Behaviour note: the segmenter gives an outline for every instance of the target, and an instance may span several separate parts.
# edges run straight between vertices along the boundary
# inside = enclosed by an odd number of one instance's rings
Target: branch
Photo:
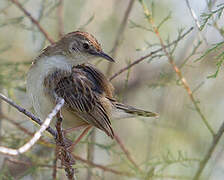
[[[210,148],[209,148],[207,153],[204,158],[201,162],[197,171],[195,174],[194,179],[195,180],[199,179],[210,158],[211,158],[214,151],[216,147],[224,132],[224,121],[216,134],[213,138],[212,144],[211,144]],[[208,6],[209,11],[211,11],[211,7],[216,3],[216,0],[213,1],[209,0],[210,6]]]
[[[195,12],[191,6],[190,5],[189,0],[185,0],[186,3],[192,17],[195,22],[196,25],[199,33],[199,37],[207,43],[205,44],[208,44],[206,39],[201,32],[200,28],[201,30],[201,27],[199,21]]]
[[[171,65],[179,78],[181,81],[183,85],[183,86],[187,92],[195,108],[198,113],[203,121],[205,125],[208,129],[210,133],[214,136],[215,134],[204,115],[202,113],[199,107],[197,102],[194,97],[192,92],[188,84],[188,83],[180,70],[176,65],[173,58],[169,53],[167,50],[166,46],[165,46],[163,41],[155,24],[154,25],[154,20],[153,20],[148,8],[147,7],[144,3],[143,0],[140,0],[140,2],[142,5],[144,12],[145,15],[149,22],[152,26],[153,30],[160,42],[160,44]]]
[[[73,151],[75,146],[80,142],[83,137],[87,134],[92,127],[92,125],[87,125],[87,126],[83,131],[78,137],[71,145],[70,150]]]
[[[61,111],[59,111],[57,115],[56,128],[58,136],[57,135],[56,142],[56,160],[58,157],[61,161],[61,163],[64,167],[64,169],[66,173],[67,178],[70,180],[76,180],[75,171],[73,167],[71,166],[75,164],[75,161],[71,154],[71,152],[69,149],[72,143],[71,140],[70,140],[65,137],[64,138],[64,133],[62,129],[62,123],[63,119],[61,113]]]
[[[127,150],[125,146],[121,140],[118,135],[115,134],[114,137],[117,142],[122,150],[125,154],[127,158],[134,166],[136,168],[137,168],[141,173],[142,171],[135,161],[133,159],[131,156],[130,152]]]
[[[57,11],[57,15],[58,19],[57,17],[58,21],[58,34],[59,38],[62,38],[64,34],[64,28],[63,13],[63,5],[64,1],[63,0],[59,0],[59,2]]]
[[[38,118],[34,116],[35,115],[25,109],[21,107],[15,103],[13,101],[2,94],[0,92],[0,99],[4,100],[6,102],[15,108],[19,111],[27,116],[32,120],[37,123],[37,124],[42,125],[43,122]],[[49,126],[46,130],[54,137],[56,138],[57,136],[57,132],[56,134],[55,130],[50,127]]]
[[[31,21],[34,25],[35,24],[40,31],[51,44],[55,43],[54,42],[54,41],[44,29],[35,18],[33,18],[31,14],[21,5],[23,4],[21,4],[16,0],[9,0],[18,7]]]
[[[112,80],[119,75],[124,72],[131,68],[135,65],[141,62],[147,58],[152,56],[157,53],[163,51],[163,48],[160,48],[156,50],[151,52],[151,53],[140,58],[134,61],[134,62],[123,68],[117,72],[112,76],[108,79],[111,81]],[[194,29],[193,28],[192,26],[190,29],[186,31],[183,35],[180,36],[175,40],[169,44],[164,47],[167,48],[177,43],[181,40]]]
[[[93,163],[93,162],[86,160],[81,157],[76,155],[73,153],[72,156],[77,160],[87,164],[90,166],[98,168],[104,171],[107,171],[115,174],[125,176],[132,177],[136,176],[134,174],[129,172],[119,171],[112,169],[102,165]]]
[[[9,158],[5,158],[6,161],[17,164],[24,165],[31,167],[36,166],[37,167],[50,168],[54,168],[52,165],[40,164],[38,163],[36,164],[33,162],[22,161],[20,160]],[[61,169],[64,167],[56,167],[56,168]]]
[[[89,139],[87,145],[87,160],[93,162],[94,160],[94,156],[95,148],[94,143],[96,139],[96,130],[97,129],[93,128],[89,137]],[[91,180],[92,178],[92,172],[91,168],[88,168],[87,171],[87,175],[86,180]],[[89,142],[90,140],[90,144]]]
[[[0,102],[0,138],[2,134],[2,121],[3,117],[2,108],[2,102]],[[0,87],[0,93],[2,91],[2,87]]]
[[[34,135],[31,139],[31,140],[21,147],[17,149],[6,148],[1,146],[0,147],[0,153],[11,155],[18,155],[23,153],[29,150],[40,138],[42,134],[48,127],[50,123],[53,118],[58,112],[62,107],[64,104],[64,100],[62,99],[61,98],[58,104],[57,104],[50,114],[49,114],[40,127],[40,128]]]
[[[130,0],[127,8],[125,12],[124,16],[117,33],[116,37],[115,42],[112,49],[112,57],[115,58],[119,45],[120,42],[123,35],[124,30],[127,24],[127,21],[133,6],[135,0]],[[107,77],[108,76],[111,74],[112,66],[113,68],[113,63],[110,63],[108,66],[106,73]]]
[[[197,171],[195,175],[194,180],[198,180],[201,175],[201,174],[206,166],[207,163],[212,156],[212,154],[214,151],[216,147],[224,132],[224,122],[223,122],[216,135],[214,136],[213,141],[206,155],[205,156],[205,157],[200,163],[199,169]]]
[[[57,148],[55,148],[54,155],[53,165],[52,178],[53,180],[57,180],[57,159],[58,161],[57,154]]]
[[[20,130],[26,134],[33,137],[34,135],[35,134],[29,131],[25,128],[19,123],[14,120],[3,114],[2,113],[2,118],[7,120],[7,122],[9,122],[15,126]],[[42,138],[39,139],[40,144],[41,144],[48,147],[54,147],[54,144],[52,144],[46,141]]]
[[[72,154],[72,155],[75,159],[80,161],[84,163],[89,165],[90,166],[101,169],[101,170],[110,172],[118,175],[131,176],[135,176],[134,174],[127,172],[123,172],[119,171],[109,168],[108,168],[105,166],[93,163],[92,161],[86,160],[81,157],[77,155]],[[18,128],[21,130],[26,134],[30,136],[33,136],[33,134],[28,130],[23,129],[25,128]],[[45,167],[54,168],[52,169],[57,168],[62,168],[64,167],[59,167],[55,166],[57,167],[50,165],[44,165]],[[50,144],[44,140],[43,141],[43,145],[47,145],[47,146],[52,148],[52,146],[48,146],[52,144]],[[33,164],[33,165],[38,166],[43,166],[38,164]]]

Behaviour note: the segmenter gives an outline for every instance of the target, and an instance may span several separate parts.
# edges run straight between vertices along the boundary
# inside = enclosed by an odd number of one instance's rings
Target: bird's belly
[[[64,106],[65,107],[62,107],[61,111],[63,119],[63,120],[62,124],[63,128],[72,128],[81,126],[87,123],[74,113],[70,111]],[[42,100],[40,102],[46,103],[44,104],[46,105],[41,105],[42,103],[40,104],[41,110],[40,108],[41,114],[41,116],[46,118],[47,116],[52,110],[55,106],[56,105],[52,102],[51,101],[49,97],[45,95],[45,96],[46,97],[42,96]],[[54,118],[54,122],[55,120],[57,118]]]
[[[63,123],[63,127],[66,128],[72,128],[81,126],[87,124],[87,122],[82,119],[74,113],[71,113],[73,112],[67,110],[66,108],[62,108]]]

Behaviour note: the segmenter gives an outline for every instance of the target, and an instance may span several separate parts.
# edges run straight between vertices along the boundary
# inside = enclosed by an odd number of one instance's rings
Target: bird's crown
[[[71,39],[75,38],[80,40],[81,41],[86,41],[90,44],[89,45],[93,46],[96,50],[101,51],[102,51],[101,45],[100,44],[92,34],[85,32],[80,31],[77,31],[69,33],[63,37],[66,39]]]
[[[101,57],[108,60],[112,62],[114,62],[113,58],[104,53],[100,45],[94,36],[86,32],[76,31],[67,34],[63,37],[57,42],[52,45],[45,48],[38,58],[36,60],[40,59],[41,57],[46,56],[63,55],[67,57],[68,57],[74,61],[76,61],[76,64],[83,63],[94,57]]]

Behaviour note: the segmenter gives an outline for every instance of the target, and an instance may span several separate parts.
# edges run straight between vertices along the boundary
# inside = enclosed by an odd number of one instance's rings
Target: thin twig
[[[213,140],[211,145],[209,149],[208,150],[208,151],[203,160],[202,160],[196,173],[195,172],[194,180],[198,180],[200,177],[209,160],[212,156],[212,154],[214,151],[216,147],[224,132],[224,122],[223,122],[217,133],[216,133],[214,137],[213,135]],[[213,5],[214,6],[216,2],[216,0],[209,0],[208,4],[211,4],[210,5],[210,6],[208,5],[208,9],[210,12]]]
[[[133,6],[135,0],[130,0],[128,6],[126,10],[122,21],[118,30],[114,44],[112,50],[112,57],[115,58],[116,56],[117,51],[119,46],[119,44],[122,38],[125,28],[127,24],[127,21]],[[110,63],[108,66],[106,73],[107,77],[110,75],[113,67],[113,63]]]
[[[89,140],[87,144],[87,160],[93,162],[94,160],[94,154],[95,148],[94,144],[96,136],[96,132],[94,127],[91,132],[91,135],[89,136]],[[86,180],[91,180],[92,178],[92,171],[90,167],[87,169],[87,176]],[[89,142],[90,140],[90,144]]]
[[[26,143],[26,144],[21,147],[17,149],[8,148],[2,147],[0,145],[0,153],[11,155],[18,155],[23,153],[29,150],[40,138],[43,132],[46,130],[50,123],[53,118],[62,107],[64,104],[64,99],[61,99],[59,102],[52,111],[47,117],[44,121],[40,127],[40,128],[34,135],[30,140],[30,141]]]
[[[52,165],[41,164],[37,163],[39,164],[36,164],[32,162],[27,162],[14,159],[10,158],[6,158],[5,160],[13,163],[24,165],[31,167],[35,166],[39,167],[50,168],[54,168]],[[56,168],[61,169],[64,167],[56,167]]]
[[[86,160],[81,157],[77,155],[72,154],[73,157],[74,155],[74,158],[93,167],[101,169],[105,171],[106,171],[119,175],[130,176],[134,176],[134,174],[127,172],[123,172],[119,171],[106,167],[102,165],[96,164],[90,161]],[[45,165],[35,164],[35,166],[41,166],[45,167],[54,168],[54,166],[49,165]],[[27,130],[28,131],[25,131],[23,132],[29,135],[32,136],[32,133]],[[46,144],[47,144],[47,142],[43,143]],[[59,168],[63,168],[61,167],[56,167]],[[42,125],[42,122],[41,123]]]
[[[63,6],[64,0],[59,0],[58,8],[57,10],[57,14],[58,18],[57,16],[58,24],[58,34],[59,38],[62,38],[64,34],[64,27],[63,12]]]
[[[123,68],[117,72],[112,76],[108,79],[111,81],[112,80],[119,75],[124,72],[131,68],[135,65],[141,62],[147,58],[152,56],[157,53],[163,51],[163,48],[160,48],[158,49],[154,51],[153,51],[147,55],[144,56],[136,60],[127,66]],[[180,36],[175,40],[169,44],[164,47],[167,48],[175,44],[181,40],[194,29],[193,28],[192,26],[190,29],[186,31],[183,35]]]
[[[79,156],[78,156],[73,153],[72,156],[77,160],[87,164],[90,166],[101,169],[101,170],[113,173],[119,175],[131,177],[132,177],[136,176],[134,174],[129,172],[119,171],[109,168],[105,166],[94,163],[90,161],[84,159]]]
[[[190,12],[192,17],[193,18],[198,29],[200,29],[200,25],[199,21],[195,12],[191,7],[189,1],[190,0],[185,0],[185,1]]]
[[[117,142],[121,148],[122,150],[125,154],[128,159],[135,167],[136,168],[141,172],[142,172],[142,171],[135,161],[133,159],[131,156],[130,152],[129,152],[121,140],[117,134],[115,134],[114,137]]]
[[[160,42],[161,46],[169,61],[169,62],[173,68],[177,75],[181,81],[191,100],[196,110],[200,116],[205,125],[211,134],[214,136],[215,134],[213,130],[208,122],[206,118],[201,111],[197,102],[194,97],[192,92],[188,84],[188,83],[180,70],[176,65],[174,61],[172,56],[171,56],[167,50],[166,46],[165,46],[163,41],[155,24],[154,25],[154,20],[153,20],[148,8],[147,7],[144,3],[143,0],[140,1],[143,7],[144,13],[146,17],[149,21],[149,22],[152,26],[154,32],[158,38]]]
[[[105,171],[106,171],[119,175],[129,176],[133,176],[135,175],[127,172],[123,172],[115,170],[114,170],[110,168],[104,167],[106,166],[96,164],[91,161],[83,159],[83,158],[77,155],[72,154],[72,157],[73,155],[75,159],[87,164],[93,167],[101,169]],[[37,166],[44,167],[54,168],[54,166],[50,165],[34,164],[32,164],[33,165]],[[32,133],[27,130],[23,132],[26,133],[28,135],[32,136]],[[49,143],[45,141],[44,145],[45,144],[47,144]],[[57,168],[61,168],[60,169],[64,167],[58,167],[57,165]],[[29,164],[26,165],[32,165],[31,164],[30,162]]]
[[[54,42],[54,41],[44,29],[36,19],[32,17],[32,15],[24,8],[22,4],[21,4],[16,0],[9,0],[18,7],[31,21],[34,25],[35,24],[40,31],[51,44],[55,43]]]
[[[197,171],[195,175],[194,180],[198,180],[202,173],[207,163],[212,156],[212,152],[213,153],[215,149],[218,144],[218,143],[222,136],[224,132],[224,122],[223,122],[217,133],[214,137],[211,145],[206,155],[205,156],[205,157],[200,163],[199,169]]]
[[[62,123],[63,119],[61,113],[61,111],[59,111],[57,115],[56,128],[58,136],[57,135],[56,144],[56,158],[60,159],[61,160],[61,164],[65,167],[64,169],[66,173],[67,178],[70,180],[76,180],[75,171],[73,167],[71,166],[75,164],[75,160],[74,159],[71,155],[71,151],[69,151],[69,147],[71,146],[72,142],[68,139],[64,137],[64,133],[62,129]]]
[[[130,176],[134,176],[134,174],[126,172],[123,172],[111,169],[112,168],[108,168],[102,165],[96,164],[91,161],[83,159],[83,158],[77,155],[72,154],[73,157],[74,155],[74,158],[93,167],[101,169],[105,171],[106,171],[119,175]],[[37,166],[44,167],[54,168],[54,166],[50,165],[34,164],[32,164],[33,165]],[[22,131],[28,135],[33,136],[33,135],[34,134],[29,131],[28,130],[24,131],[21,129]],[[44,140],[43,139],[44,144],[50,144]],[[63,167],[58,167],[58,166],[56,167],[61,169]],[[32,165],[30,164],[26,164],[28,165]],[[42,125],[42,122],[41,123]]]
[[[195,22],[196,25],[199,33],[199,37],[203,40],[204,40],[204,41],[207,45],[208,43],[206,39],[203,35],[200,29],[200,24],[196,14],[192,7],[190,5],[189,0],[185,0],[186,3],[192,17]]]
[[[0,92],[0,99],[4,100],[6,102],[15,108],[19,111],[27,116],[35,122],[40,125],[42,125],[43,122],[38,118],[33,115],[32,113],[21,107],[14,102],[13,101],[2,94]],[[49,126],[46,130],[54,137],[56,138],[57,134],[54,129],[53,129],[50,127]]]
[[[92,125],[88,125],[80,135],[75,141],[76,142],[73,142],[70,148],[71,151],[73,151],[76,144],[80,142],[80,141],[89,131],[92,127]]]
[[[32,136],[35,134],[31,132],[27,130],[27,129],[20,125],[21,124],[12,119],[7,116],[4,115],[4,114],[2,115],[3,119],[5,119],[12,124],[17,127],[17,129],[21,130],[22,131],[26,134],[30,136]],[[40,144],[42,144],[48,147],[54,147],[54,144],[52,144],[46,141],[42,138],[39,139]]]
[[[5,119],[9,122],[16,126],[18,129],[22,131],[26,134],[33,137],[34,133],[30,132],[30,131],[23,127],[18,123],[16,122],[12,119],[7,116],[6,117],[3,113],[2,116],[2,118]],[[52,179],[56,180],[56,176],[57,168],[58,168],[57,165],[57,158],[54,159],[53,168]],[[45,141],[44,139],[40,138],[39,140],[41,143],[42,144],[48,147],[54,147],[54,145],[49,143],[50,142]],[[36,164],[35,165],[36,167]]]
[[[2,112],[2,102],[0,102],[0,138],[1,140],[2,130],[2,121],[3,117],[1,116],[3,115]],[[0,93],[2,89],[2,88],[1,86],[0,89]]]
[[[217,22],[217,20],[220,18],[218,18],[215,20],[214,16],[210,17],[212,18],[212,23],[211,23],[214,28],[218,31],[220,35],[224,38],[224,33],[222,28],[220,28]],[[209,12],[210,13],[212,13],[212,8],[216,3],[217,0],[210,0],[207,5]]]
[[[57,179],[57,159],[58,161],[57,154],[57,147],[56,147],[54,152],[55,154],[55,156],[53,162],[53,166],[52,179],[55,180]]]
[[[183,50],[181,54],[182,54],[181,57],[183,57],[187,54],[185,53],[188,53],[192,47],[192,43],[193,45],[195,41],[199,41],[196,39],[198,39],[198,35],[199,37],[201,32],[199,31],[195,31],[194,34],[192,34],[190,41],[189,39],[187,44],[186,42],[186,45],[182,48]],[[211,9],[215,4],[217,0],[205,0],[207,1],[207,5],[201,12],[201,14],[206,13],[209,11],[210,13],[211,11]]]

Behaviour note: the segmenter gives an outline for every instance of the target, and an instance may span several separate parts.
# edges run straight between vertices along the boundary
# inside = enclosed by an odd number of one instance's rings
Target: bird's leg
[[[57,135],[57,140],[55,141],[62,141],[63,142],[64,135],[63,137],[62,123],[63,118],[61,114],[61,111],[59,111],[56,116],[57,121],[56,119],[56,123],[55,127],[56,125]]]
[[[56,159],[60,159],[61,160],[61,164],[65,167],[66,175],[68,178],[69,179],[74,179],[74,168],[71,166],[75,164],[75,161],[69,150],[72,144],[72,142],[71,140],[64,137],[64,133],[62,127],[62,122],[63,118],[61,114],[61,111],[59,111],[56,116],[57,120],[56,121],[56,128],[57,132],[56,145]],[[55,176],[56,178],[56,175]]]
[[[56,144],[60,146],[63,146],[67,148],[71,146],[72,145],[72,141],[69,139],[65,137],[64,130],[62,128],[62,124],[63,118],[61,112],[62,111],[59,111],[56,116],[56,127],[57,133]]]
[[[60,143],[61,144],[60,142],[64,142],[62,141],[61,141],[63,137],[62,126],[62,117],[60,111],[60,109],[56,116],[56,124],[55,126],[57,131],[57,135],[55,140],[57,145],[58,144]],[[55,148],[55,157],[54,162],[53,175],[54,179],[56,179],[57,173],[57,163],[59,151],[58,145]]]
[[[84,124],[79,126],[66,129],[65,129],[62,131],[66,134],[71,133],[71,132],[80,130],[90,125],[86,124]]]
[[[72,144],[70,148],[71,153],[74,149],[75,145],[79,142],[80,142],[80,141],[89,131],[92,127],[92,125],[88,125],[84,130],[79,136]]]

